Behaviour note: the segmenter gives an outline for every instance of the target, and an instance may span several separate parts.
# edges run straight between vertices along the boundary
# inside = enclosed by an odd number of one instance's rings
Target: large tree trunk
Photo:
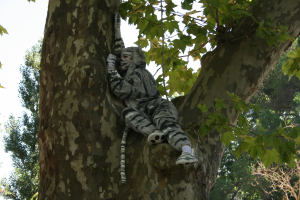
[[[114,16],[119,0],[79,1],[70,1],[50,0],[46,24],[42,55],[40,98],[40,129],[39,133],[40,167],[40,182],[39,199],[81,199],[167,199],[172,197],[179,199],[187,198],[194,199],[194,193],[189,182],[189,176],[185,176],[189,171],[175,165],[176,158],[181,154],[166,144],[160,145],[156,147],[147,145],[145,137],[137,133],[130,132],[128,138],[126,166],[128,182],[126,186],[121,185],[119,170],[121,137],[124,127],[119,115],[124,105],[112,96],[107,83],[106,58],[109,53],[113,53],[113,32]]]
[[[197,131],[202,113],[195,107],[199,103],[204,103],[211,109],[214,98],[228,99],[225,91],[230,91],[242,96],[245,101],[249,100],[288,44],[280,44],[280,49],[268,46],[266,42],[252,35],[248,35],[249,40],[239,40],[227,46],[221,47],[204,57],[201,72],[192,90],[182,101],[177,103],[180,112],[181,122],[196,149],[201,163],[197,166],[183,167],[175,165],[175,160],[181,154],[166,144],[154,146],[149,146],[143,136],[134,132],[130,132],[127,140],[126,159],[127,185],[121,185],[119,173],[120,147],[121,138],[124,126],[120,119],[120,113],[123,107],[123,103],[112,96],[107,83],[106,58],[109,53],[113,53],[113,17],[120,0],[108,0],[70,1],[50,0],[46,24],[42,56],[40,86],[40,129],[39,133],[40,167],[40,182],[39,199],[152,199],[208,199],[210,191],[214,185],[224,148],[218,133],[214,132],[199,140]],[[289,31],[294,37],[300,32],[300,3],[293,0],[287,1],[276,1],[266,0],[252,9],[263,19],[270,17],[274,18],[289,26]],[[234,34],[239,35],[245,35],[255,26],[245,19]],[[232,123],[236,123],[237,115],[234,110],[228,109],[227,114]]]

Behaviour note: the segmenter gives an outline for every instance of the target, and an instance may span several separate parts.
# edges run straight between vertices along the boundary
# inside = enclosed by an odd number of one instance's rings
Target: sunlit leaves
[[[300,47],[298,47],[298,48],[294,50],[289,52],[287,55],[288,59],[289,58],[284,64],[282,68],[283,72],[289,76],[289,77],[293,76],[297,76],[300,80]]]

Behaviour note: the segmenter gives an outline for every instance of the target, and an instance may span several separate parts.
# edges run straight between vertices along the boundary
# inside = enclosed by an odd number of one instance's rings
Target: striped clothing
[[[111,90],[116,96],[124,101],[127,107],[122,111],[122,118],[128,128],[130,128],[142,134],[147,137],[150,134],[155,130],[159,129],[167,135],[167,139],[170,145],[180,152],[183,145],[191,145],[189,140],[181,128],[177,121],[177,111],[174,105],[170,102],[171,113],[168,112],[167,100],[163,99],[162,98],[156,86],[155,80],[149,71],[145,69],[146,64],[144,55],[142,51],[139,47],[130,47],[129,51],[133,51],[133,59],[123,79],[116,70],[108,70],[109,80]]]
[[[122,118],[126,125],[121,142],[121,151],[120,168],[121,182],[126,185],[125,162],[125,151],[126,139],[129,129],[130,128],[142,134],[147,137],[157,129],[161,131],[165,134],[170,145],[178,151],[182,151],[182,145],[191,145],[190,141],[182,130],[177,121],[178,113],[174,105],[170,102],[170,109],[171,113],[168,112],[168,105],[166,100],[162,98],[156,86],[155,80],[149,71],[145,69],[146,65],[144,53],[140,47],[130,47],[126,49],[121,36],[120,27],[120,17],[119,13],[115,13],[115,53],[117,58],[116,62],[115,69],[108,68],[109,83],[112,91],[117,97],[123,100],[127,106],[122,112]],[[121,52],[124,51],[131,52],[132,60],[130,65],[126,71],[121,70],[120,65]]]

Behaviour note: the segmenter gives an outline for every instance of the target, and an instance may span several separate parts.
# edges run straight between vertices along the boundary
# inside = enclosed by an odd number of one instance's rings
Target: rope
[[[166,98],[167,98],[168,108],[169,114],[170,112],[171,114],[170,109],[169,101],[166,88],[165,84],[165,80],[164,65],[164,39],[163,24],[163,11],[162,0],[161,1],[161,25],[162,41],[162,53],[161,51],[162,57],[162,64],[163,80],[163,84],[165,92]]]

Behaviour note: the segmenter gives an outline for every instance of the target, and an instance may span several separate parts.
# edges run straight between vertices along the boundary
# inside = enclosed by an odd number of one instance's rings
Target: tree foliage
[[[250,101],[261,108],[260,112],[258,113],[252,111],[244,114],[245,119],[247,119],[249,126],[252,131],[261,135],[266,136],[266,140],[262,142],[269,143],[268,139],[278,128],[279,124],[288,130],[294,127],[298,127],[300,118],[299,115],[298,92],[300,89],[300,80],[296,77],[289,77],[283,73],[282,67],[288,58],[287,54],[300,46],[299,36],[288,51],[283,54],[274,68],[270,71],[257,93],[252,98]],[[268,177],[263,175],[266,170],[273,170],[278,169],[278,173],[283,169],[288,172],[292,172],[294,170],[285,165],[281,164],[279,168],[278,165],[272,165],[268,168],[264,168],[258,159],[252,159],[250,155],[243,153],[237,161],[234,151],[237,147],[237,143],[230,143],[224,154],[215,187],[211,194],[211,199],[230,199],[237,191],[237,195],[243,198],[258,199],[267,199],[271,198],[276,199],[282,199],[284,194],[280,188],[276,186],[275,181],[270,179],[272,174],[267,173]],[[289,175],[291,182],[288,184],[296,185],[297,177],[295,173]],[[287,141],[283,138],[277,137],[282,143]],[[239,176],[239,173],[245,173],[248,172],[248,174],[243,176]],[[234,166],[243,166],[236,171]],[[297,149],[294,142],[292,142],[292,148]],[[298,166],[297,158],[294,163]],[[240,185],[235,184],[239,181]],[[255,170],[256,175],[253,175]]]
[[[195,72],[191,68],[187,68],[187,61],[184,60],[185,57],[191,57],[195,60],[200,59],[202,54],[208,52],[209,45],[213,49],[218,46],[227,45],[236,40],[247,40],[250,33],[255,32],[257,36],[267,40],[270,46],[274,45],[278,47],[278,42],[283,42],[294,39],[287,33],[287,27],[279,25],[275,25],[273,20],[269,19],[265,22],[254,18],[252,14],[248,10],[250,6],[258,2],[255,0],[240,0],[236,1],[226,0],[219,1],[211,0],[185,0],[181,2],[181,9],[178,9],[180,3],[169,0],[165,0],[161,9],[160,6],[160,1],[154,0],[149,1],[141,0],[123,2],[120,8],[121,16],[129,18],[129,23],[136,25],[139,32],[138,39],[136,43],[142,47],[150,47],[149,51],[145,52],[147,63],[154,61],[157,65],[161,65],[162,61],[162,55],[161,20],[163,24],[165,39],[164,55],[165,65],[164,69],[168,79],[168,84],[169,96],[171,96],[176,92],[180,94],[183,93],[187,94],[193,85],[199,73],[200,69]],[[256,29],[244,35],[234,36],[231,32],[243,17],[251,17],[257,25]],[[162,74],[157,80],[159,91],[164,94],[162,83]],[[157,19],[157,11],[163,11],[165,18]]]
[[[27,51],[25,55],[25,65],[21,66],[20,71],[22,75],[22,79],[19,86],[19,93],[23,107],[27,109],[23,114],[22,120],[16,119],[11,115],[6,125],[6,135],[4,139],[5,152],[11,152],[12,162],[13,160],[14,171],[10,176],[8,180],[4,180],[3,183],[9,192],[5,194],[10,198],[15,199],[31,199],[34,194],[38,191],[38,186],[39,182],[38,175],[39,168],[38,163],[38,156],[37,135],[39,127],[39,108],[38,104],[39,98],[39,75],[41,52],[41,43],[32,47],[31,51]]]

